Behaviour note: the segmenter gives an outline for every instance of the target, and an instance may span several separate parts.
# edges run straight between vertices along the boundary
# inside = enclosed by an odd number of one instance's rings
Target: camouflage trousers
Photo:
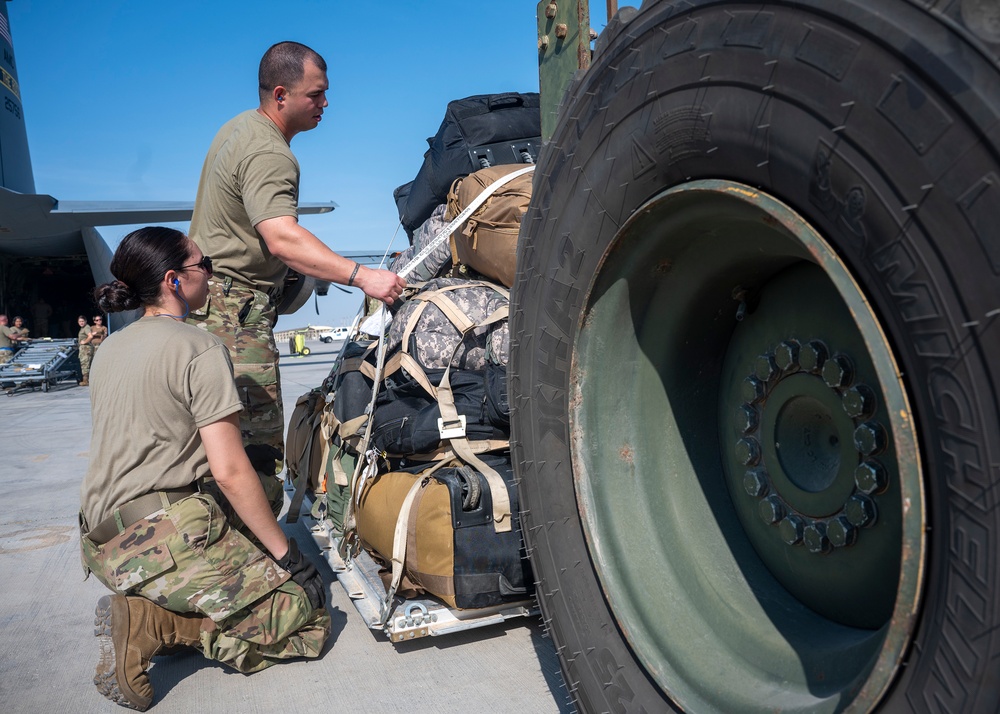
[[[89,373],[95,350],[94,346],[87,344],[79,346],[79,359],[82,376],[84,380],[88,379]]]
[[[14,354],[12,349],[0,349],[0,364],[6,363],[12,360]]]
[[[313,609],[304,590],[290,579],[290,575],[228,524],[215,500],[204,494],[194,494],[131,526],[100,547],[81,535],[83,565],[113,591],[124,595],[141,596],[173,612],[205,614],[216,626],[202,629],[200,637],[203,654],[245,673],[259,671],[283,659],[318,657],[331,629],[331,617],[325,609]]]
[[[273,336],[273,327],[277,318],[276,306],[266,293],[236,284],[228,285],[217,277],[209,282],[209,297],[204,309],[192,311],[187,321],[211,332],[226,345],[233,363],[235,383],[244,408],[240,415],[240,426],[247,455],[258,474],[275,516],[279,514],[283,505],[283,488],[278,476],[283,466],[284,454],[284,422],[278,365],[279,355]],[[221,499],[232,524],[242,530],[242,523]],[[209,484],[208,488],[219,500],[222,496]]]

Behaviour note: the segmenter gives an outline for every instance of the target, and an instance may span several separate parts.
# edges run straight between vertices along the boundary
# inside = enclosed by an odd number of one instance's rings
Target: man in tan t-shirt
[[[295,42],[281,42],[269,48],[259,64],[259,108],[241,113],[222,127],[211,144],[202,172],[189,236],[212,261],[215,278],[209,283],[210,299],[203,310],[191,313],[188,319],[217,335],[230,350],[238,393],[244,405],[240,420],[246,452],[261,479],[273,509],[277,515],[284,499],[279,481],[274,478],[283,466],[283,420],[278,369],[278,352],[273,335],[277,301],[288,267],[308,276],[361,288],[365,294],[390,304],[400,296],[406,281],[389,271],[366,268],[333,252],[297,221],[299,166],[288,145],[297,133],[315,128],[322,119],[329,84],[324,59],[310,48]]]
[[[0,364],[6,363],[12,359],[14,354],[13,343],[21,341],[23,339],[20,334],[16,329],[8,325],[8,317],[4,314],[0,314]]]

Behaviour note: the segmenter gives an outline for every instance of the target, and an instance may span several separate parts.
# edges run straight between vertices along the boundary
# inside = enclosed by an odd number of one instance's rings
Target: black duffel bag
[[[446,202],[449,190],[454,180],[489,166],[505,164],[533,163],[537,157],[541,132],[539,94],[535,93],[512,93],[477,95],[450,102],[437,134],[428,139],[429,147],[417,176],[411,183],[397,188],[394,194],[401,222],[412,241],[413,231],[429,218],[435,207]]]
[[[375,448],[391,457],[426,456],[448,445],[441,433],[441,407],[415,379],[406,379],[402,371],[389,378],[377,399],[373,418],[371,442]],[[503,367],[495,366],[486,371],[478,370],[451,370],[450,385],[458,415],[465,418],[464,437],[471,442],[484,441],[506,442],[509,438],[509,409],[506,404],[506,379],[496,372]],[[444,370],[427,370],[427,378],[436,385],[440,383]]]

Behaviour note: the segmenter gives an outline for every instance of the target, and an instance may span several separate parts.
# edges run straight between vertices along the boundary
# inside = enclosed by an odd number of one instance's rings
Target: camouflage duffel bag
[[[509,293],[505,288],[488,282],[448,278],[439,278],[416,286],[417,292],[408,298],[393,318],[389,331],[387,349],[390,355],[398,351],[411,356],[423,370],[444,369],[451,365],[463,370],[483,370],[488,360],[505,365],[509,343],[509,330],[507,316]]]
[[[411,260],[433,242],[443,231],[449,223],[445,218],[447,208],[446,204],[440,204],[426,221],[418,227],[414,233],[412,245],[396,257],[390,265],[390,270],[398,274]],[[446,236],[406,277],[412,281],[424,281],[447,275],[452,267],[452,254],[448,239]]]

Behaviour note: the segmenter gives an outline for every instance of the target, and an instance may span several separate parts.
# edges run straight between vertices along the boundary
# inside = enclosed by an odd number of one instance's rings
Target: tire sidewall
[[[512,301],[512,441],[521,476],[527,540],[539,577],[542,608],[553,629],[570,687],[586,711],[652,711],[665,705],[659,687],[632,654],[597,581],[576,503],[568,412],[573,350],[589,286],[622,224],[638,207],[664,189],[700,178],[723,178],[762,188],[801,213],[843,257],[878,314],[902,371],[921,441],[929,528],[924,597],[907,663],[883,706],[887,711],[997,711],[999,694],[985,685],[990,665],[1000,651],[996,595],[1000,533],[994,469],[998,425],[994,368],[987,356],[1000,350],[1000,332],[990,314],[1000,283],[987,249],[992,237],[977,229],[961,206],[996,167],[996,147],[987,141],[980,158],[943,163],[933,147],[916,147],[898,128],[905,117],[877,108],[897,77],[951,118],[956,131],[982,141],[990,129],[975,122],[992,111],[992,97],[976,93],[986,70],[982,58],[953,35],[948,40],[963,49],[939,75],[965,73],[966,87],[955,97],[937,88],[933,71],[920,71],[919,59],[884,61],[883,76],[860,76],[848,70],[838,82],[824,81],[828,96],[802,111],[795,104],[807,83],[824,75],[807,68],[794,77],[748,69],[741,87],[720,86],[719,74],[737,74],[752,50],[728,48],[704,32],[676,55],[664,52],[663,28],[681,27],[681,11],[667,3],[649,3],[574,88],[569,110],[540,157],[531,210],[525,218]],[[839,19],[824,10],[800,9],[815,23],[827,23],[883,58],[897,56],[900,38],[933,47],[941,25],[905,2],[882,2],[870,10],[845,2]],[[682,124],[693,97],[700,102],[676,136],[663,138],[672,111]],[[700,22],[721,21],[721,3],[705,2]],[[818,114],[854,101],[846,119]],[[778,22],[790,28],[802,21],[782,16],[777,4]],[[829,166],[818,168],[821,151],[829,150]],[[708,126],[698,125],[698,115],[711,115]]]

